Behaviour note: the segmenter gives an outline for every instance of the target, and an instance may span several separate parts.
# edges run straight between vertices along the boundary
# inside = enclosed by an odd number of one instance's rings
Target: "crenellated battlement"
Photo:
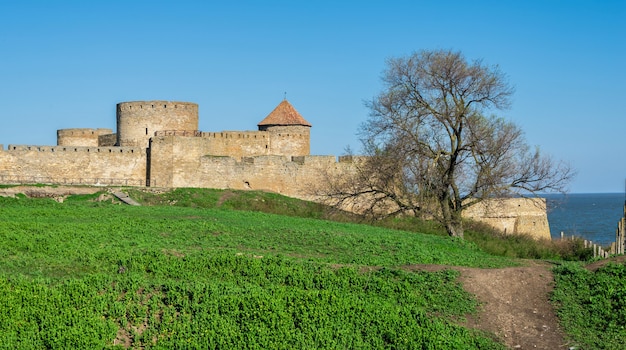
[[[205,138],[222,139],[266,139],[270,137],[269,133],[261,131],[222,131],[220,132],[203,132],[201,137]]]
[[[117,106],[118,111],[135,111],[139,110],[154,111],[170,109],[180,109],[189,110],[193,112],[197,113],[198,109],[198,105],[194,103],[186,102],[173,101],[157,100],[151,101],[135,101],[119,103]],[[149,113],[154,113],[152,112],[146,112]]]
[[[272,137],[308,139],[310,136],[309,134],[297,133],[273,133],[266,131],[222,131],[220,132],[201,132],[200,137],[209,138],[236,139],[255,139],[259,138],[264,139]],[[176,132],[171,133],[169,134],[180,134]]]
[[[19,153],[32,152],[65,153],[75,152],[98,153],[131,153],[144,154],[146,153],[146,149],[134,147],[95,147],[73,146],[49,146],[27,145],[13,145],[9,144],[6,151],[9,152]]]
[[[192,137],[202,137],[202,132],[198,130],[164,130],[160,131],[156,131],[153,136],[173,136]]]
[[[112,129],[104,128],[99,128],[95,129],[91,128],[70,128],[66,129],[61,129],[57,130],[57,135],[60,136],[97,136],[101,135],[110,134],[113,132]]]

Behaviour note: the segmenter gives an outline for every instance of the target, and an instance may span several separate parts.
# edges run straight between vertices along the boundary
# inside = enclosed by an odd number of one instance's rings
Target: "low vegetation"
[[[0,198],[0,336],[0,343],[7,348],[253,348],[393,348],[500,349],[504,347],[485,334],[458,326],[463,318],[477,311],[477,301],[460,287],[455,271],[420,272],[404,268],[418,263],[490,268],[516,265],[515,257],[533,257],[560,260],[584,256],[584,250],[533,243],[520,237],[500,236],[479,226],[471,226],[464,240],[450,238],[438,224],[414,219],[383,220],[364,225],[360,218],[315,204],[267,193],[185,189],[162,193],[130,190],[131,196],[147,206],[139,207],[120,205],[114,199],[96,201],[100,194],[68,197],[62,204],[49,199]],[[624,303],[626,299],[626,267],[611,265],[590,273],[574,263],[564,263],[556,269],[557,285],[554,296],[566,329],[582,348],[613,348],[624,335]]]
[[[457,272],[408,272],[401,268],[406,265],[427,263],[486,267],[509,266],[514,261],[488,255],[465,241],[355,224],[282,216],[257,212],[170,206],[136,207],[89,201],[93,196],[80,196],[58,203],[50,199],[0,198],[0,240],[0,343],[9,348],[84,348],[129,347],[252,348],[474,348],[499,349],[503,347],[484,334],[458,326],[458,320],[476,311],[476,301],[456,283]]]
[[[577,264],[572,263],[563,265],[555,269],[556,285],[552,300],[557,304],[559,316],[563,326],[578,345],[574,348],[587,349],[623,349],[626,336],[626,264],[610,263],[594,271],[590,271]]]
[[[211,189],[201,189],[182,188],[162,194],[147,192],[139,190],[131,190],[132,196],[149,205],[164,205],[203,208],[224,208],[249,211],[257,211],[281,215],[332,220],[344,222],[361,223],[404,231],[443,236],[447,235],[444,227],[438,222],[411,217],[389,218],[373,221],[367,221],[361,217],[316,203],[304,201],[271,193],[256,191],[227,191]],[[586,261],[592,258],[593,254],[592,249],[584,248],[582,240],[536,240],[525,235],[505,235],[484,224],[477,222],[466,222],[465,240],[475,245],[483,251],[491,255],[513,258],[566,260],[575,261]]]

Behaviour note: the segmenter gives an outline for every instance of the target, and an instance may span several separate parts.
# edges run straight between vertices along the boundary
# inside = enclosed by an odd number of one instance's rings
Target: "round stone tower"
[[[76,146],[95,147],[99,146],[99,136],[104,135],[109,135],[113,133],[111,129],[103,128],[94,129],[86,128],[72,128],[68,129],[61,129],[57,130],[57,146]]]
[[[150,138],[158,131],[194,131],[198,130],[198,104],[187,102],[163,101],[135,101],[133,102],[123,102],[117,104],[117,134],[118,146],[141,147],[148,147]]]

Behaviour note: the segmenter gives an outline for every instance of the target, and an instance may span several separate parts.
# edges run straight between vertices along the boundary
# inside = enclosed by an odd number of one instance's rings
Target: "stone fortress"
[[[259,122],[257,131],[236,131],[204,132],[198,130],[199,114],[197,104],[188,102],[158,101],[124,102],[117,104],[116,116],[117,128],[115,133],[110,129],[62,129],[57,131],[57,146],[9,145],[6,150],[0,144],[0,184],[22,184],[35,183],[65,185],[130,186],[169,188],[188,187],[270,191],[302,199],[317,200],[311,189],[324,180],[323,174],[349,172],[353,165],[350,157],[320,156],[310,155],[310,125],[287,100],[283,100],[268,116]],[[550,238],[545,202],[520,199],[512,199],[496,208],[476,207],[466,215],[483,221],[508,233],[527,233],[537,237]]]

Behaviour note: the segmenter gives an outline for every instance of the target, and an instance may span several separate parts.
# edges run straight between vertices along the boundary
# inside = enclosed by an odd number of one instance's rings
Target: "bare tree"
[[[340,204],[359,198],[369,213],[427,215],[440,221],[450,236],[463,237],[462,210],[485,199],[518,195],[531,196],[544,191],[563,191],[575,173],[567,164],[542,155],[538,148],[530,148],[524,139],[522,130],[514,123],[492,115],[494,111],[509,107],[513,89],[497,66],[488,66],[479,61],[468,62],[460,52],[444,51],[421,51],[406,57],[388,59],[382,79],[385,88],[379,95],[366,103],[371,112],[369,118],[361,127],[360,134],[366,157],[355,165],[355,171],[349,179],[331,181],[327,194]]]

